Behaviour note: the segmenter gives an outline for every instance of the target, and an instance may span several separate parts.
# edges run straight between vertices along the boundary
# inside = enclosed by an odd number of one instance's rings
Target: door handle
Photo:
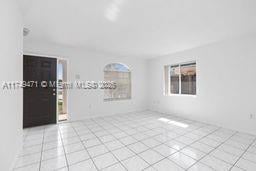
[[[57,93],[53,93],[53,96],[57,95],[55,94]]]

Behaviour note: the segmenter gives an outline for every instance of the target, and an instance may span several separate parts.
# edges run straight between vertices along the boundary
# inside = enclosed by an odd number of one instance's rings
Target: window
[[[192,95],[196,95],[196,63],[194,62],[189,62],[191,63],[186,63],[168,66],[165,66],[165,95],[175,94]]]
[[[171,94],[179,94],[179,90],[180,76],[180,69],[179,65],[174,65],[176,66],[171,66],[170,69],[170,84],[171,84],[170,86]]]
[[[106,101],[119,100],[126,99],[130,99],[131,97],[131,73],[128,67],[122,64],[118,63],[113,63],[105,66],[104,71],[104,80],[107,81],[114,81],[112,82],[116,83],[116,89],[105,89],[104,92],[104,100]]]

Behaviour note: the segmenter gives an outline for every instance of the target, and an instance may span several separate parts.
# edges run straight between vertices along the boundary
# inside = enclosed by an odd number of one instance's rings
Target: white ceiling
[[[52,43],[60,45],[79,47],[86,49],[93,49],[104,52],[108,52],[125,56],[148,57],[153,57],[188,49],[224,39],[228,37],[255,31],[256,27],[256,0],[20,0],[24,17],[25,27],[30,28],[30,34],[25,39],[25,43],[33,42],[48,43]]]

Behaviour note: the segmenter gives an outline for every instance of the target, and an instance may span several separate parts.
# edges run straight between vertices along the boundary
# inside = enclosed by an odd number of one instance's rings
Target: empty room
[[[0,0],[0,112],[1,116],[0,127],[0,171],[7,171],[214,171],[256,171],[256,15],[256,0],[73,0]]]

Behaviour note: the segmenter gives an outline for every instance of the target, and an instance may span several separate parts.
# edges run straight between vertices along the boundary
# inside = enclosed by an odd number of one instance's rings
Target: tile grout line
[[[103,122],[91,119],[89,119],[93,121],[92,125],[93,127],[89,127],[86,125],[88,129],[102,144],[103,145],[111,152],[105,144],[116,140],[117,141],[124,145],[124,146],[125,147],[130,148],[127,146],[132,145],[130,144],[126,145],[119,140],[126,137],[130,137],[136,140],[136,142],[131,144],[139,143],[137,142],[139,142],[143,144],[149,148],[146,151],[149,150],[153,150],[162,156],[160,153],[154,150],[155,147],[165,144],[166,142],[174,140],[179,137],[185,136],[186,134],[193,133],[196,129],[194,129],[184,133],[185,134],[180,134],[178,133],[179,136],[172,138],[168,139],[168,141],[162,142],[155,139],[155,137],[161,135],[161,133],[151,136],[148,136],[148,134],[144,134],[148,131],[152,131],[152,130],[157,133],[158,133],[158,130],[163,129],[174,132],[180,129],[166,129],[160,126],[152,127],[148,127],[144,126],[147,124],[140,125],[137,121],[134,125],[130,126],[129,127],[130,122],[135,121],[131,119],[130,119],[126,122],[127,121],[123,121],[128,117],[122,117],[116,119],[114,118],[110,118],[114,121],[118,121],[116,122],[110,122],[105,118],[104,117],[100,118]],[[100,137],[103,137],[104,135],[97,136],[96,133],[102,131],[102,129],[97,131],[93,131],[94,124],[96,128],[97,127],[100,127],[104,129],[116,129],[123,133],[125,133],[126,136],[118,139],[111,131],[105,131],[109,133],[105,135],[110,135],[113,136],[115,140],[105,142],[101,141]],[[198,163],[212,152],[217,149],[235,135],[238,133],[236,132],[230,136],[222,142],[221,142],[214,139],[211,140],[216,141],[220,143],[220,144],[210,151],[188,168],[189,169]],[[159,144],[153,147],[150,147],[141,142],[147,139],[152,139],[157,141],[161,144]],[[185,146],[181,149],[176,151],[175,153],[179,152],[183,149],[189,147],[194,148],[190,146],[213,133],[214,131],[212,132],[189,144],[184,144],[187,146]],[[138,117],[140,121],[147,121],[148,118],[149,120],[147,123],[154,125],[151,121],[151,115],[148,117],[144,117],[145,116],[143,113],[143,117]],[[80,139],[80,134],[78,134],[71,121],[72,128],[76,133],[76,134],[80,140],[91,159],[93,162],[93,160],[90,155],[83,143],[84,141]],[[253,141],[247,148],[240,156],[230,169],[231,170],[235,165],[249,149],[252,145]],[[138,140],[133,135],[137,134],[141,134],[140,133],[147,136],[146,138]],[[119,129],[118,127],[118,123],[116,123],[121,121],[125,124],[125,128],[123,129]],[[139,155],[145,151],[139,153],[135,153],[135,155],[131,156],[132,157],[137,156],[141,158]],[[43,135],[43,142],[45,141],[44,140],[46,128],[44,128]],[[146,169],[159,162],[163,160],[161,160],[148,166]],[[215,125],[203,124],[205,125],[201,127],[214,126]],[[229,163],[225,161],[214,156],[213,157],[215,158],[229,164]],[[130,129],[133,130],[137,131],[137,133],[131,133]],[[40,157],[42,158],[43,147],[42,147],[41,148],[41,155]],[[137,128],[141,128],[147,129],[142,131]],[[42,160],[40,158],[40,165],[39,169],[41,168],[41,164]],[[174,153],[170,155],[164,158],[164,159],[169,157],[174,154]],[[114,164],[107,167],[106,168],[110,167],[118,163],[114,163]],[[108,128],[105,128],[104,124],[106,124]],[[206,164],[202,163],[205,165],[211,168],[211,167]],[[85,122],[81,121],[79,122],[82,122],[85,126]],[[78,162],[73,164],[76,164],[82,162],[82,161]],[[215,130],[216,131],[222,128],[219,128]],[[119,162],[124,161],[122,160],[118,160]],[[170,160],[171,162],[176,164],[177,165],[176,163]],[[200,127],[198,127],[196,128],[200,130]],[[26,135],[27,137],[29,131],[28,131]],[[64,144],[62,143],[63,148],[64,148]],[[70,143],[73,144],[78,143],[76,142],[74,143]],[[117,149],[119,149],[123,148],[123,147],[121,147]],[[66,156],[65,148],[64,152]],[[183,153],[181,153],[187,156],[189,156]],[[95,167],[98,168],[97,167],[94,162]],[[42,142],[42,146],[45,144],[43,143]],[[129,157],[125,159],[126,161]],[[67,164],[68,166],[68,162],[66,160]],[[175,140],[179,142],[181,141]],[[255,137],[254,142],[256,139]],[[193,140],[193,138],[190,139]],[[155,129],[156,131],[153,130]],[[128,132],[125,131],[127,130]],[[146,162],[144,159],[143,160]]]
[[[119,139],[110,132],[108,130],[107,132],[111,135],[119,142],[124,146],[117,149],[113,150],[114,151],[122,148],[125,147],[132,151],[135,155],[132,156],[125,159],[123,160],[125,160],[132,157],[137,156],[138,156],[137,153],[136,153],[127,146],[129,146],[137,143],[141,141],[139,140],[138,140],[132,137],[132,138],[136,140],[136,142],[132,143],[127,145],[125,144],[121,141],[119,140],[123,138],[131,137],[131,135],[129,135],[126,133],[125,133],[126,132],[120,129],[114,125],[114,127],[118,129],[122,132],[125,132],[123,133],[127,134],[127,136],[119,138]],[[99,125],[97,122],[95,123],[98,125]],[[139,157],[141,158],[140,155]],[[123,161],[122,159],[121,161]]]
[[[238,162],[248,150],[252,145],[252,143],[253,145],[255,141],[256,143],[256,138],[253,139],[255,140],[251,141],[253,142],[249,144],[249,145],[245,150],[236,161],[232,166],[230,169],[231,170],[234,166],[235,168],[235,166]],[[243,168],[242,167],[242,169],[243,169]]]
[[[199,127],[196,129],[194,129],[186,133],[182,134],[179,136],[177,137],[183,136],[192,132],[198,129],[202,128],[203,127]],[[155,135],[153,136],[148,137],[145,139],[154,138],[155,136],[159,136],[157,135]],[[143,140],[138,140],[136,141],[143,143],[145,145],[143,142],[140,142]],[[98,126],[103,127],[101,126],[96,122],[95,122]],[[155,149],[150,148],[146,150],[152,149],[153,150]],[[132,135],[129,135],[126,137],[131,136],[132,138]],[[190,145],[186,145],[186,147],[188,146]],[[160,143],[158,146],[161,145]],[[195,142],[194,140],[193,144]],[[157,128],[156,126],[155,128]],[[159,128],[161,128],[160,126]],[[122,132],[124,132],[123,130]],[[173,139],[175,139],[174,137]],[[164,144],[163,142],[162,144]],[[140,154],[139,152],[138,154]],[[185,153],[184,155],[186,155]],[[142,133],[143,135],[143,132]]]
[[[138,155],[140,154],[152,148],[150,148],[150,147],[146,150],[139,153],[137,153],[130,149],[128,146],[135,144],[139,142],[143,144],[147,147],[145,144],[140,141],[148,139],[155,136],[151,136],[150,136],[144,139],[140,140],[138,140],[132,137],[132,135],[125,136],[127,137],[131,137],[137,141],[137,142],[130,144],[127,145],[122,142],[113,135],[113,134],[109,132],[109,134],[110,134],[114,137],[115,137],[115,139],[119,142],[125,146],[123,147],[125,147],[132,151],[135,155],[129,157],[123,160],[120,161],[123,161],[129,159],[135,156],[139,157],[141,159],[145,162],[150,166],[150,163],[149,163],[140,156]],[[120,129],[114,125],[114,127],[115,127],[121,131],[124,132],[126,132]],[[146,132],[144,131],[139,133],[141,133],[141,134],[145,135],[143,132]],[[147,130],[148,131],[152,130],[154,128]],[[158,135],[154,135],[156,136]],[[122,139],[121,137],[120,139]]]
[[[140,131],[138,132],[144,134],[142,135],[147,135],[148,137],[144,139],[138,140],[135,138],[135,139],[138,141],[134,143],[140,142],[144,144],[145,145],[142,141],[147,139],[154,138],[154,137],[160,135],[158,134],[153,136],[149,136],[146,134],[145,133],[146,131]],[[190,145],[198,141],[199,141],[205,137],[206,137],[213,133],[214,131],[212,132],[210,133],[195,141],[194,141],[190,144],[188,144],[181,149],[183,149],[187,147],[190,147]],[[175,138],[183,136],[187,134],[192,133],[196,130],[201,128],[203,127],[199,127],[196,129],[194,129],[181,135],[174,138],[168,140],[174,140]],[[128,135],[124,137],[121,138],[130,137],[134,138],[133,136],[135,134],[128,134],[124,131],[126,130],[119,129],[120,131],[125,133],[126,134]],[[119,141],[120,143],[124,144],[118,140],[120,139],[118,139],[111,133],[112,132],[106,131],[110,134],[115,137],[115,139]],[[98,122],[94,121],[97,125],[103,128]],[[145,128],[148,129],[147,131],[151,130],[156,128],[158,127],[155,127],[151,129]],[[118,128],[117,126],[113,124],[111,123],[112,127],[114,125],[114,127]],[[165,144],[165,141],[164,143],[160,142],[161,144],[156,145],[159,146],[163,144]],[[153,148],[149,147],[150,148],[146,150],[146,151],[150,149],[156,151]],[[221,145],[228,140],[228,139],[226,140],[219,145]],[[137,131],[136,128],[132,127],[129,128],[134,129]],[[222,128],[219,128],[215,130],[216,131]],[[102,119],[106,122],[106,121],[103,117]],[[189,157],[191,157],[185,154],[183,154]],[[159,127],[157,128],[162,128],[163,127]],[[182,150],[179,150],[176,152],[180,151]],[[138,156],[136,153],[134,154]],[[208,126],[208,124],[205,125]],[[127,145],[124,146],[127,147]],[[218,148],[218,147],[219,146],[215,147]],[[137,126],[140,127],[142,126]],[[217,140],[212,140],[215,141]],[[147,144],[146,146],[148,147]],[[141,152],[142,153],[145,151]],[[172,155],[175,153],[171,154]],[[160,155],[162,156],[161,153]],[[229,138],[231,138],[230,136]],[[217,142],[219,142],[218,140]],[[132,144],[134,144],[133,142]],[[129,145],[131,145],[130,143]],[[156,147],[155,145],[154,147]],[[117,150],[116,148],[115,150]],[[138,154],[140,154],[139,152]],[[154,164],[156,164],[155,162]]]
[[[151,165],[150,167],[151,167],[155,168],[152,166],[160,162],[161,162],[161,161],[166,159],[170,161],[181,168],[185,170],[187,169],[185,169],[181,166],[175,162],[168,158],[171,156],[179,152],[188,157],[192,158],[194,160],[196,159],[194,159],[186,154],[185,154],[180,151],[186,148],[186,147],[190,147],[190,145],[201,140],[202,139],[215,132],[219,129],[221,128],[219,128],[215,130],[204,136],[197,140],[192,142],[191,144],[187,145],[186,145],[182,148],[181,149],[176,151],[176,152],[165,157],[161,160]],[[201,127],[197,129],[203,128],[204,127]],[[169,147],[168,144],[167,146]],[[189,133],[191,133],[190,131]],[[181,136],[183,136],[182,134]]]
[[[89,152],[85,146],[82,140],[77,132],[77,131],[74,127],[72,123],[71,122],[71,126],[75,132],[79,139],[84,148],[84,149],[87,153],[89,157],[93,163],[94,167],[95,165],[96,170],[100,171],[99,170],[99,168],[98,168],[93,160],[93,159],[89,153]],[[84,161],[86,161],[85,159]],[[81,162],[83,162],[82,160]],[[79,161],[78,163],[80,163]]]
[[[230,139],[239,132],[236,132],[238,131],[235,132],[228,138],[223,142],[222,142],[217,146],[212,149],[212,150],[207,153],[206,154],[206,155],[197,161],[186,170],[188,170],[196,164],[198,163],[207,156],[211,155],[209,154],[211,153],[217,149],[226,142]],[[224,162],[228,164],[230,163],[227,163],[227,162],[220,159],[214,156],[213,157]],[[208,166],[209,165],[202,163],[205,165],[209,167],[213,169],[211,166]]]
[[[62,141],[62,146],[64,153],[66,164],[69,171],[69,163],[68,162],[66,153],[63,141],[62,137],[62,133],[59,127],[59,124],[58,126],[58,132],[60,133],[61,143]],[[58,148],[58,147],[57,146],[57,148]],[[65,167],[64,166],[64,168],[65,168]]]
[[[101,141],[101,140],[95,133],[91,131],[91,129],[87,127],[91,132],[95,137],[96,135],[96,137],[102,144],[103,145],[107,148],[109,152],[106,153],[109,153],[110,152],[115,158],[118,162],[117,163],[120,163],[125,169],[125,170],[129,171],[128,170],[121,162],[113,153],[110,149],[109,151],[109,149],[105,144],[105,143]],[[93,122],[95,122],[96,124],[102,128],[104,127],[101,127],[101,126],[93,120]],[[107,167],[105,168],[107,168],[111,166],[113,165],[111,165]],[[115,165],[116,163],[112,164]],[[104,155],[103,153],[102,155]],[[105,169],[104,167],[103,169]]]
[[[176,151],[176,152],[166,157],[161,154],[157,151],[154,150],[153,148],[149,147],[148,149],[137,154],[137,153],[134,154],[143,160],[147,163],[149,164],[149,166],[145,168],[144,169],[148,168],[148,167],[152,167],[153,165],[158,163],[174,154],[180,151],[181,149]],[[140,156],[138,155],[146,151],[149,151],[147,150],[152,150],[156,152],[162,156],[164,157],[163,159],[155,163],[151,164],[146,161]],[[185,135],[201,128],[206,127],[205,125],[203,126],[202,126],[187,132],[178,136],[174,138],[169,139],[169,141],[171,141],[178,137],[181,137]],[[158,133],[157,135],[148,137],[146,139],[142,139],[145,140],[159,135]],[[136,138],[137,141],[143,144],[147,147],[149,146],[146,145],[142,142],[141,141],[143,140],[137,140]],[[133,144],[126,145],[124,143],[125,147],[126,147],[131,150],[128,146]],[[160,144],[158,146],[165,144],[165,142],[163,143],[160,142]],[[182,148],[183,150],[186,147],[190,145],[187,145]],[[124,132],[124,131],[120,129],[117,126],[117,128],[123,132]],[[145,135],[143,132],[146,132],[144,131],[142,132],[141,133]],[[150,129],[148,130],[153,130],[154,128]],[[118,140],[121,144],[122,142]],[[217,130],[216,128],[215,132]],[[127,135],[130,136],[132,135]],[[175,162],[174,163],[177,165]],[[179,164],[178,166],[180,167]],[[132,143],[134,144],[136,143]],[[171,162],[173,162],[172,160]]]
[[[126,130],[123,130],[119,129],[120,131],[125,133],[127,136],[125,137],[129,137],[129,136],[133,137],[132,134],[128,134],[124,131]],[[146,134],[148,137],[144,139],[155,138],[153,137],[160,135],[158,134],[153,136],[149,136]],[[149,129],[148,128],[148,127],[144,129],[147,129],[147,131],[151,131],[150,130],[158,128],[163,128],[161,127],[156,127]],[[96,123],[99,127],[100,124],[98,122],[94,121],[94,123]],[[139,132],[145,135],[144,133],[147,132],[145,131],[141,131]],[[136,138],[137,142],[141,142],[143,140],[137,140]],[[185,132],[185,134],[181,134],[180,136],[182,136],[186,134]],[[130,126],[131,129],[135,129],[137,132],[136,128],[131,128]],[[189,131],[191,132],[195,130],[196,129]],[[145,127],[146,124],[144,124],[143,127]],[[115,124],[114,127],[117,127]],[[143,126],[138,126],[138,127],[142,127]],[[111,136],[116,137],[114,135]],[[149,118],[151,117],[146,117]],[[127,147],[126,144],[125,146]],[[153,148],[148,148],[151,149]],[[198,129],[200,129],[199,127]],[[176,130],[175,128],[174,130]],[[187,133],[189,133],[188,131]]]
[[[135,144],[141,141],[139,140],[138,140],[132,137],[132,135],[129,135],[124,131],[115,126],[116,125],[110,124],[112,125],[116,128],[120,130],[122,132],[123,132],[128,135],[129,136],[127,136],[120,138],[120,139],[128,137],[131,137],[137,141],[133,143],[127,145],[125,144],[112,134],[111,132],[107,131],[107,132],[113,136],[117,141],[124,145],[123,147],[119,148],[120,149],[122,149],[124,147],[128,148],[128,149],[134,153],[135,154],[127,158],[120,161],[121,164],[123,165],[121,161],[123,161],[131,158],[135,156],[139,157],[141,159],[145,162],[149,164],[147,161],[146,161],[140,156],[138,154],[142,153],[148,150],[148,149],[139,153],[137,153],[130,149],[128,146]],[[101,127],[97,122],[94,122]],[[114,149],[116,150],[112,150],[114,151],[119,149]],[[147,139],[150,137],[146,138]],[[125,167],[124,168],[127,170]]]
[[[149,167],[154,167],[152,166],[160,162],[165,159],[166,159],[171,156],[174,155],[174,154],[179,152],[185,148],[189,146],[189,145],[184,144],[185,146],[179,150],[174,149],[177,151],[175,152],[174,153],[167,156],[164,156],[160,153],[154,149],[156,147],[161,145],[165,145],[169,147],[169,148],[173,148],[171,147],[170,147],[164,143],[162,143],[158,145],[151,148],[150,149],[157,153],[163,157],[164,157],[163,159],[159,160],[159,161],[149,165]],[[198,127],[198,128],[187,132],[174,138],[170,139],[170,141],[172,141],[177,138],[184,136],[187,134],[188,134],[196,130],[204,127],[203,125],[202,127]],[[142,142],[140,143],[142,143],[147,146],[147,145]],[[179,165],[174,162],[175,164],[179,166]],[[196,141],[191,142],[193,143]],[[185,154],[184,154],[184,155],[188,156]],[[188,157],[190,157],[189,155]]]
[[[39,171],[41,171],[41,166],[43,153],[44,137],[45,135],[45,128],[44,126],[43,134],[43,138],[42,142],[41,153],[39,167]]]
[[[42,139],[42,143],[30,146],[32,147],[41,145],[39,146],[41,146],[41,150],[38,152],[30,153],[26,155],[18,156],[17,159],[33,155],[39,153],[40,153],[40,157],[39,161],[28,164],[26,164],[22,166],[17,167],[13,166],[15,167],[11,170],[21,169],[19,168],[27,167],[32,165],[39,164],[39,166],[38,170],[40,170],[41,161],[42,149],[43,141],[43,137]],[[27,135],[29,131],[28,129],[28,132],[27,132],[25,137],[29,136]],[[42,136],[44,136],[44,132],[43,130]],[[25,147],[25,149],[27,148],[31,148],[29,147]],[[32,128],[27,128],[30,129]],[[24,148],[23,146],[22,148]]]

